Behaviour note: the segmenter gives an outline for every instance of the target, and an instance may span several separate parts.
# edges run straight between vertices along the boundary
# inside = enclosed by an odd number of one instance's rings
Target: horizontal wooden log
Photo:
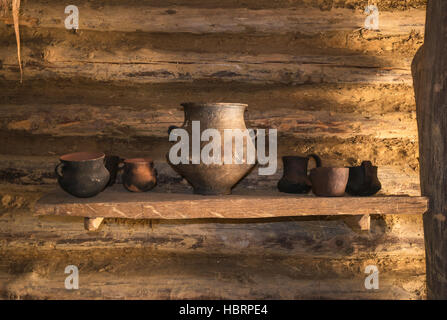
[[[132,109],[118,106],[105,108],[88,105],[0,105],[0,130],[18,131],[24,133],[58,136],[107,136],[127,139],[129,135],[154,137],[168,139],[167,129],[172,125],[180,126],[184,120],[184,113],[181,107],[157,109]],[[394,138],[417,139],[417,126],[414,114],[406,112],[392,113],[381,115],[364,115],[326,111],[311,111],[288,109],[281,109],[259,110],[249,107],[246,116],[247,127],[254,128],[277,129],[278,135],[295,136],[302,138],[319,138],[336,137],[342,139],[347,139],[359,136],[365,136],[381,139]]]
[[[121,31],[130,32],[140,31],[145,32],[187,32],[196,33],[229,32],[237,33],[249,30],[253,32],[276,33],[292,32],[315,33],[332,30],[354,30],[363,27],[366,16],[362,11],[355,11],[347,9],[333,9],[327,12],[316,8],[299,8],[295,10],[287,8],[252,10],[243,8],[227,9],[218,8],[212,9],[201,8],[175,7],[155,8],[137,4],[127,6],[102,4],[95,7],[89,5],[79,4],[80,21],[79,30]],[[380,30],[384,35],[408,33],[412,30],[423,30],[425,23],[425,10],[417,10],[413,9],[405,11],[382,12],[380,18]],[[36,26],[56,28],[65,28],[64,21],[67,15],[64,14],[65,4],[55,3],[50,6],[31,2],[23,6],[23,15],[29,19],[38,19]]]
[[[0,293],[3,297],[13,299],[207,299],[338,299],[420,299],[424,297],[424,278],[420,271],[423,267],[423,257],[404,255],[387,260],[393,267],[376,258],[350,259],[305,259],[298,257],[283,257],[276,255],[268,255],[254,256],[250,255],[182,254],[160,254],[153,250],[134,249],[98,250],[97,254],[91,250],[73,251],[40,249],[24,250],[22,255],[10,250],[1,250],[0,254],[7,265],[15,269],[14,273],[8,271],[6,267],[0,268]],[[364,286],[365,278],[364,268],[370,264],[378,266],[380,274],[380,290],[366,290]],[[64,286],[66,275],[63,271],[67,265],[76,265],[79,269],[79,290],[66,290]],[[329,268],[332,262],[335,268]],[[34,259],[31,265],[30,256]]]
[[[273,1],[267,0],[246,0],[242,3],[238,0],[142,0],[129,0],[125,3],[129,6],[140,6],[157,8],[172,7],[209,8],[207,9],[218,8],[223,8],[227,9],[234,8],[263,9],[289,8],[293,9],[316,8],[324,11],[333,8],[347,8],[351,10],[365,10],[365,4],[363,0],[338,0],[334,2],[330,2],[310,0],[277,0]],[[426,0],[399,0],[391,2],[388,0],[374,0],[375,4],[383,11],[395,11],[412,9],[417,8],[425,9],[426,5]],[[113,6],[122,6],[121,0],[98,0],[93,4],[88,0],[77,0],[77,4],[81,6],[87,6],[93,9],[103,7],[104,5]],[[44,6],[58,4],[58,0],[35,0],[32,4]]]
[[[375,164],[381,166],[393,166],[401,169],[403,173],[414,174],[418,169],[417,155],[418,147],[417,142],[405,139],[370,139],[358,137],[351,139],[339,139],[335,138],[321,139],[302,139],[298,137],[278,136],[278,157],[288,155],[302,155],[313,153],[320,155],[326,165],[332,165],[337,163],[342,166],[358,164],[362,160],[370,160]],[[131,135],[127,138],[99,137],[92,136],[88,137],[56,137],[44,135],[16,134],[12,135],[8,132],[0,132],[0,153],[12,156],[51,156],[55,157],[66,153],[82,151],[101,151],[107,154],[116,154],[125,158],[147,156],[156,160],[165,161],[165,156],[173,144],[165,139],[146,137],[136,137]]]
[[[60,215],[90,217],[105,217],[139,219],[165,219],[224,218],[263,218],[316,215],[353,215],[376,214],[423,214],[427,209],[427,199],[420,197],[348,197],[332,198],[305,196],[300,196],[269,192],[262,193],[258,191],[237,193],[227,196],[203,196],[184,193],[130,193],[125,191],[120,186],[109,188],[93,198],[81,199],[72,196],[59,189],[43,197],[36,205],[36,215]]]
[[[9,285],[0,289],[0,294],[7,299],[42,300],[72,300],[85,299],[94,300],[105,299],[160,300],[181,299],[204,300],[212,299],[217,300],[285,299],[296,300],[329,299],[336,300],[340,299],[355,300],[420,300],[425,299],[425,276],[411,275],[401,276],[397,274],[381,277],[380,291],[359,289],[365,277],[316,280],[302,280],[288,276],[277,276],[277,270],[271,270],[268,274],[246,276],[246,272],[253,272],[249,269],[233,269],[234,273],[215,271],[212,276],[199,278],[190,274],[186,276],[182,275],[183,269],[176,267],[176,273],[158,277],[154,276],[123,276],[105,275],[94,273],[83,274],[82,279],[85,283],[80,291],[76,290],[66,290],[63,285],[67,275],[33,280],[37,277],[30,273],[22,276],[4,274],[0,275],[0,281]],[[266,282],[264,278],[274,274],[274,279]],[[289,284],[285,289],[283,283]],[[166,312],[166,315],[175,313]],[[236,283],[241,280],[243,284]],[[220,279],[214,278],[220,275]]]
[[[417,50],[423,43],[423,33],[414,31],[409,34],[391,35],[385,37],[378,32],[361,30],[347,31],[329,31],[310,35],[297,32],[289,32],[284,34],[256,33],[216,33],[198,34],[179,32],[175,33],[109,32],[82,30],[82,35],[69,33],[64,29],[21,27],[21,47],[25,49],[32,48],[32,54],[23,57],[25,64],[42,55],[46,47],[53,47],[56,42],[58,47],[81,48],[88,48],[92,50],[105,49],[110,52],[123,51],[132,52],[141,48],[163,52],[194,52],[198,53],[258,55],[263,54],[286,54],[296,56],[322,55],[333,56],[344,56],[363,55],[380,60],[395,60],[412,58]],[[0,22],[0,37],[5,44],[14,45],[15,41],[15,35],[13,27],[2,27]]]
[[[143,49],[131,52],[119,52],[112,54],[101,51],[88,53],[88,48],[80,50],[60,47],[50,47],[45,49],[43,61],[36,59],[29,60],[25,66],[27,79],[44,79],[82,77],[102,81],[107,80],[140,82],[144,83],[159,82],[188,82],[206,79],[211,80],[236,81],[260,83],[278,83],[293,84],[316,83],[395,83],[412,84],[409,59],[401,59],[397,62],[383,62],[376,58],[365,56],[296,56],[276,54],[251,56],[245,55],[182,53],[176,54],[159,52]],[[15,48],[11,47],[1,50],[0,56],[4,57],[3,66],[0,72],[6,79],[13,79],[16,74],[17,64],[13,60]],[[28,50],[24,49],[25,55]]]
[[[229,100],[248,104],[248,114],[255,110],[272,112],[276,109],[287,109],[287,111],[321,111],[356,114],[361,117],[385,115],[389,113],[399,112],[406,113],[414,119],[415,106],[413,85],[398,85],[333,84],[312,84],[292,86],[288,85],[270,84],[266,85],[237,82],[219,82],[197,81],[193,83],[138,84],[130,82],[109,83],[77,79],[60,79],[55,81],[33,80],[26,80],[20,86],[14,81],[0,81],[2,92],[0,99],[0,108],[4,108],[8,105],[15,105],[19,108],[35,106],[39,106],[39,110],[46,110],[53,113],[51,106],[73,105],[101,107],[100,112],[107,113],[107,108],[119,106],[126,110],[146,112],[146,109],[170,109],[181,108],[180,103],[188,101],[222,101]],[[33,110],[26,109],[26,113]],[[11,112],[4,109],[5,113]],[[69,110],[63,110],[69,114]]]

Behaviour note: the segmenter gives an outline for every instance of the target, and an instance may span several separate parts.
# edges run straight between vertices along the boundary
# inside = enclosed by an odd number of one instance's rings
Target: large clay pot
[[[169,164],[192,185],[196,194],[209,195],[230,194],[232,189],[255,165],[255,163],[248,163],[246,153],[247,147],[247,143],[252,144],[253,149],[255,148],[254,143],[251,139],[244,139],[243,146],[244,150],[243,157],[238,159],[243,163],[235,163],[237,158],[234,151],[234,144],[233,142],[232,164],[224,163],[224,129],[234,129],[247,130],[244,119],[244,113],[247,105],[235,103],[183,103],[185,118],[184,124],[181,128],[186,130],[189,135],[189,145],[191,150],[192,142],[192,121],[200,121],[200,137],[204,130],[211,128],[215,129],[221,134],[221,143],[222,147],[221,154],[222,164],[206,164],[201,161],[197,164],[192,164],[192,151],[189,155],[189,164],[174,164],[170,161],[168,152],[167,159]],[[200,142],[200,150],[210,142]],[[175,127],[170,127],[170,131],[174,128]]]
[[[79,152],[64,155],[60,157],[60,162],[55,169],[59,184],[63,190],[77,197],[92,197],[104,190],[108,183],[110,178],[109,172],[104,165],[105,159],[104,153]]]

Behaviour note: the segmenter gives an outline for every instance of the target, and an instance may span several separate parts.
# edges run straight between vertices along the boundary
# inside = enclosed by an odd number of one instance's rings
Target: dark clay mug
[[[312,185],[312,190],[315,195],[320,196],[325,196],[329,197],[342,196],[344,195],[349,175],[349,168],[322,167],[318,167],[311,170],[310,177]]]
[[[104,164],[105,154],[98,152],[78,152],[76,153],[66,154],[60,157],[60,163],[55,167],[55,171],[59,184],[63,190],[76,197],[92,197],[104,190],[108,183],[110,178],[110,175]]]
[[[128,191],[135,192],[143,192],[148,191],[155,187],[157,180],[157,172],[155,168],[152,160],[148,158],[135,158],[133,159],[128,159],[124,160],[123,164],[123,168],[122,181],[124,186]]]
[[[316,155],[312,154],[305,157],[293,156],[286,156],[282,157],[283,165],[283,176],[279,181],[277,186],[279,191],[287,193],[304,194],[309,192],[311,188],[311,183],[307,173],[308,167],[308,162],[310,158],[314,159],[316,163],[316,167],[321,167],[321,159]]]
[[[378,178],[377,173],[378,167],[372,165],[371,161],[363,161],[361,165],[352,167],[349,168],[349,177],[347,185],[346,192],[351,195],[358,196],[369,196],[373,195],[378,192],[381,188],[381,184]]]

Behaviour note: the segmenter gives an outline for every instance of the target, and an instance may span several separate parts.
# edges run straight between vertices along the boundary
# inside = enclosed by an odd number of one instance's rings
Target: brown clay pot
[[[246,158],[247,143],[252,143],[251,139],[250,141],[244,141],[244,156],[240,164],[236,163],[236,159],[233,148],[232,163],[210,164],[205,164],[201,161],[197,164],[193,164],[191,160],[192,155],[190,153],[190,161],[186,164],[182,163],[174,164],[169,160],[169,152],[167,155],[167,160],[171,167],[188,181],[192,186],[196,194],[208,195],[231,194],[231,190],[255,165],[255,163],[249,164]],[[184,124],[181,128],[187,131],[190,139],[189,146],[192,146],[192,121],[200,121],[200,136],[204,130],[210,128],[218,130],[221,136],[221,145],[224,146],[224,129],[237,129],[246,130],[244,115],[247,105],[236,103],[183,103],[185,118]],[[200,150],[201,148],[209,142],[200,142]],[[169,132],[177,127],[171,125]],[[224,159],[224,155],[222,150],[222,159]]]
[[[310,158],[314,159],[316,163],[316,167],[321,167],[321,159],[316,155],[310,155],[306,157],[292,156],[286,156],[282,157],[283,165],[283,176],[279,181],[277,186],[279,191],[287,193],[301,194],[308,193],[311,189],[311,183],[307,173],[308,167],[308,162]]]
[[[363,161],[361,165],[352,167],[349,168],[349,177],[347,185],[346,192],[351,195],[358,196],[369,196],[373,195],[378,192],[381,188],[381,184],[379,180],[377,175],[378,167],[372,165],[371,161]]]
[[[312,185],[312,190],[315,195],[320,196],[325,196],[329,197],[342,196],[344,195],[349,175],[349,168],[322,167],[318,167],[311,170],[310,177]]]
[[[124,160],[123,165],[123,170],[122,179],[123,185],[128,191],[135,192],[145,192],[150,190],[155,187],[156,183],[157,172],[155,168],[152,160],[148,158],[134,158]]]
[[[105,168],[104,163],[105,156],[104,153],[98,152],[78,152],[76,153],[66,154],[60,157],[60,162],[55,168],[55,172],[57,176],[58,182],[62,189],[72,195],[79,197],[92,197],[104,190],[108,183],[110,176],[109,171]]]

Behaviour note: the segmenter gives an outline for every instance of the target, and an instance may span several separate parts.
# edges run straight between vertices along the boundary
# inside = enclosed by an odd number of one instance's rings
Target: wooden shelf
[[[316,197],[312,195],[294,195],[275,192],[243,190],[226,196],[203,196],[185,192],[181,193],[158,192],[132,193],[125,190],[120,185],[116,185],[91,198],[76,198],[66,193],[59,188],[40,199],[36,205],[36,215],[51,215],[78,216],[87,218],[85,227],[89,230],[96,230],[104,218],[151,219],[182,219],[215,218],[221,219],[230,218],[234,219],[283,217],[296,216],[340,215],[355,216],[361,229],[369,229],[369,214],[422,214],[427,210],[428,200],[424,197],[390,196],[355,197]]]

